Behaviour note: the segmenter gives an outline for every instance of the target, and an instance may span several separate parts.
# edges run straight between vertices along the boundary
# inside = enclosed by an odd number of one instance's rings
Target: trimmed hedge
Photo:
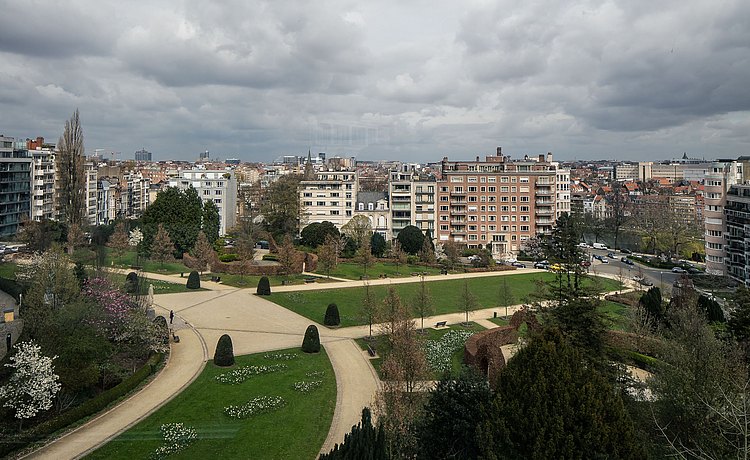
[[[302,345],[302,351],[306,353],[318,353],[320,350],[320,341],[318,329],[315,325],[309,325],[305,333]]]
[[[200,277],[197,271],[196,272],[195,270],[190,272],[186,285],[187,289],[199,289],[200,287]]]
[[[215,365],[223,367],[232,366],[235,362],[233,351],[233,346],[231,338],[228,334],[223,334],[218,340],[213,360]]]
[[[129,294],[133,294],[137,293],[139,281],[137,273],[132,271],[127,274],[125,284],[125,291]]]
[[[262,256],[262,260],[267,261],[278,261],[278,258],[276,254],[266,254]]]
[[[336,326],[340,325],[340,316],[338,308],[335,303],[330,303],[327,308],[325,314],[324,321],[324,325],[329,326]]]
[[[238,260],[238,255],[233,253],[231,254],[225,254],[219,255],[219,260],[226,263],[236,261]]]
[[[31,429],[13,436],[6,437],[0,445],[0,457],[4,457],[13,452],[23,448],[34,442],[41,440],[68,426],[105,409],[109,405],[132,391],[154,372],[163,358],[163,354],[159,353],[151,356],[144,365],[133,374],[114,387],[55,417],[39,424]]]
[[[260,278],[256,291],[256,295],[271,295],[271,291],[270,282],[268,278],[269,277],[264,276]]]

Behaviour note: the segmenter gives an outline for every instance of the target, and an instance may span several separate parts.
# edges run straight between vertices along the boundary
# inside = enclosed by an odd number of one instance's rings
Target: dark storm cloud
[[[721,2],[573,1],[430,2],[426,0],[367,2],[336,0],[317,2],[224,1],[119,2],[78,0],[69,2],[2,0],[5,21],[0,29],[0,133],[22,137],[43,135],[55,141],[72,110],[80,108],[88,152],[98,148],[121,151],[128,157],[142,146],[154,152],[157,158],[192,158],[207,148],[216,156],[268,161],[281,154],[315,150],[358,157],[434,161],[445,155],[465,158],[492,152],[497,144],[516,155],[553,151],[560,157],[668,158],[686,152],[712,157],[749,153],[750,4],[739,0]]]

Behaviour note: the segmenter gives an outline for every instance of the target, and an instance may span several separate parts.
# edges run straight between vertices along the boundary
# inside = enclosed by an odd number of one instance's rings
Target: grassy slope
[[[403,264],[398,267],[391,262],[378,262],[372,266],[368,267],[367,272],[368,278],[373,279],[377,279],[380,275],[384,274],[391,278],[411,276],[412,273],[417,273],[440,274],[439,268]],[[342,262],[337,265],[336,269],[331,271],[330,276],[355,280],[358,280],[364,273],[362,266],[353,262]],[[323,275],[329,275],[319,269],[316,273]]]
[[[91,459],[124,459],[147,458],[161,443],[159,428],[163,423],[182,422],[197,429],[199,439],[184,451],[169,457],[176,459],[244,459],[315,458],[327,435],[333,415],[336,399],[335,375],[325,352],[309,356],[295,349],[273,353],[291,352],[300,354],[298,359],[286,361],[267,360],[260,354],[236,357],[237,365],[284,363],[290,367],[284,371],[252,377],[240,385],[228,385],[215,382],[214,377],[233,368],[218,368],[210,362],[196,381],[161,409],[87,457]],[[260,395],[279,395],[287,401],[287,405],[279,410],[241,420],[230,419],[223,414],[223,408],[230,404],[241,404]],[[323,385],[309,393],[301,393],[292,389],[292,383],[303,380],[323,380]],[[325,371],[325,376],[313,378],[304,376],[308,371]]]

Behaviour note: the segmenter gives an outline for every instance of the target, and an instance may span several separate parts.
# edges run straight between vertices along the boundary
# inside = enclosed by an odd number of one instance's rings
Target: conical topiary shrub
[[[315,325],[310,325],[307,329],[304,336],[302,347],[302,351],[306,353],[318,353],[320,350],[320,341],[318,329]]]
[[[125,284],[125,291],[130,294],[136,294],[138,290],[138,276],[136,272],[132,271],[127,274]]]
[[[340,316],[338,308],[335,303],[330,303],[327,308],[324,319],[324,325],[329,326],[336,326],[340,325]]]
[[[199,289],[200,287],[200,277],[197,271],[193,271],[189,274],[186,286],[189,289]]]
[[[269,277],[263,276],[259,280],[256,292],[257,295],[270,295],[271,293],[270,282],[268,278]]]
[[[230,335],[224,334],[219,338],[216,348],[214,358],[214,363],[215,365],[224,367],[233,365],[235,361],[234,358],[232,341]]]

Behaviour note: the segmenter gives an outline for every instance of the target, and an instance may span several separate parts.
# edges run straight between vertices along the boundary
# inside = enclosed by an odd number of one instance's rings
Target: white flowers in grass
[[[252,399],[244,404],[238,406],[232,405],[224,408],[224,413],[228,416],[233,418],[242,419],[255,415],[278,409],[284,406],[286,402],[284,399],[278,396],[261,396]]]
[[[324,371],[312,371],[305,373],[306,377],[321,377],[326,374],[325,373]]]
[[[229,372],[218,375],[214,378],[217,382],[227,384],[239,384],[253,376],[258,375],[271,373],[287,369],[288,366],[284,364],[273,364],[266,366],[244,366],[233,370]]]
[[[54,374],[53,361],[56,357],[49,357],[41,355],[41,347],[32,341],[15,344],[18,351],[10,358],[11,362],[4,365],[15,369],[5,385],[0,388],[0,400],[4,400],[3,406],[15,410],[15,417],[21,421],[35,416],[41,411],[46,411],[52,406],[52,402],[61,387],[58,375]]]
[[[270,360],[290,360],[297,359],[299,355],[298,354],[290,353],[266,353],[265,355],[264,353],[264,358]]]
[[[462,348],[466,341],[474,333],[469,331],[451,330],[444,335],[438,340],[427,340],[424,345],[427,361],[429,366],[433,371],[440,372],[445,372],[451,370],[451,358],[454,352]]]
[[[197,433],[195,429],[191,427],[187,427],[182,423],[170,423],[161,425],[160,429],[164,440],[164,444],[156,449],[149,457],[153,460],[159,460],[178,452],[186,448],[197,439]]]
[[[295,382],[293,385],[294,390],[305,393],[309,392],[321,386],[322,381],[318,380],[316,381],[303,381]]]

